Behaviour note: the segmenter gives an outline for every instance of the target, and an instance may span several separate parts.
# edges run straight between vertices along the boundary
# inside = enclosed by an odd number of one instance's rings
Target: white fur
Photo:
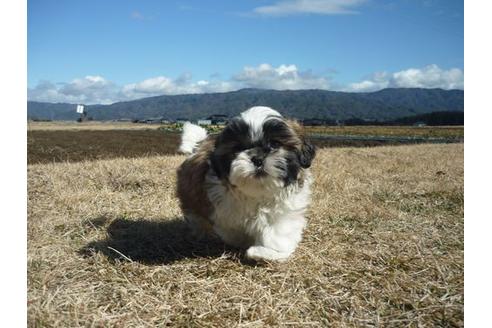
[[[276,164],[285,163],[284,150],[280,149],[273,155],[266,157],[264,165],[264,169],[267,174],[265,177],[259,178],[254,177],[256,169],[254,165],[251,161],[248,155],[248,151],[244,151],[238,154],[235,160],[231,164],[231,169],[229,177],[229,182],[234,186],[241,190],[242,193],[251,197],[270,197],[274,193],[278,193],[283,188],[284,184],[282,180],[281,171],[276,166]]]
[[[279,187],[269,193],[265,192],[258,193],[258,197],[252,197],[249,193],[245,194],[241,188],[228,189],[215,175],[213,171],[209,171],[206,180],[206,186],[209,198],[216,210],[210,219],[214,222],[214,231],[227,243],[239,247],[248,247],[246,253],[247,257],[257,260],[273,260],[282,261],[287,259],[296,248],[302,237],[302,232],[305,226],[304,214],[310,201],[310,187],[312,180],[310,173],[306,171],[306,179],[301,187],[297,182],[284,188]]]
[[[247,110],[241,114],[241,118],[250,126],[250,130],[251,136],[253,141],[260,140],[263,134],[262,127],[264,122],[269,119],[277,117],[280,118],[282,117],[280,113],[271,108],[264,106],[256,106]]]
[[[197,125],[193,124],[189,122],[186,122],[183,127],[182,141],[178,151],[184,154],[192,154],[199,142],[203,141],[207,136],[207,131],[203,128]]]

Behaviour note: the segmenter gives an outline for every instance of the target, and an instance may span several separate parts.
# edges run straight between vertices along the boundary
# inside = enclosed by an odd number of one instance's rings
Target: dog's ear
[[[224,159],[216,153],[212,152],[210,155],[210,164],[213,170],[219,179],[221,179],[227,177],[229,173],[228,171],[230,170],[230,165],[228,170],[224,162]]]
[[[219,154],[219,149],[216,148],[222,143],[223,136],[223,132],[216,136],[214,147],[214,150],[210,153],[209,157],[209,161],[211,166],[213,170],[216,174],[218,178],[222,178],[226,176],[227,176],[226,169],[224,163],[224,158],[223,154]]]
[[[309,168],[311,165],[312,160],[315,158],[316,152],[316,147],[308,141],[304,139],[301,148],[298,152],[299,164],[300,162],[301,167],[305,168]]]
[[[300,148],[296,151],[300,166],[303,168],[309,168],[313,159],[314,159],[316,152],[316,147],[310,142],[306,139],[305,134],[304,127],[300,123],[295,120],[288,119],[286,120],[287,124],[301,140],[301,144]]]
[[[215,140],[215,147],[209,158],[211,166],[219,179],[228,178],[230,171],[230,166],[233,159],[233,154],[231,151],[231,145],[239,143],[246,143],[249,135],[249,127],[241,118],[232,118],[226,126],[217,136]]]

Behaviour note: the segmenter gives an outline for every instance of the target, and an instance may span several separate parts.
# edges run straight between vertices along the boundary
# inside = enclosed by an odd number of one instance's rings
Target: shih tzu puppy
[[[297,122],[283,118],[278,112],[268,107],[253,107],[231,120],[220,134],[207,136],[205,129],[190,123],[185,123],[180,152],[190,155],[179,168],[177,174],[177,192],[184,216],[197,236],[208,232],[215,233],[226,243],[233,246],[246,249],[246,257],[256,260],[285,260],[293,253],[301,239],[306,222],[304,216],[310,201],[310,189],[312,178],[309,168],[315,155],[315,149],[304,137],[301,126]]]

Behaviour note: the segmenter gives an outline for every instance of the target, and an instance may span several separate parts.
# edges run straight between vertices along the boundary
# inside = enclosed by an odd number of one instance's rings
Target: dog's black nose
[[[252,163],[257,167],[258,167],[262,166],[263,162],[263,158],[258,156],[253,156],[251,159]]]

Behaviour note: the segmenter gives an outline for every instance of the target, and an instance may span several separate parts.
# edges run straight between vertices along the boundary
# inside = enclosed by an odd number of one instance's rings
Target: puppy
[[[315,149],[304,137],[301,126],[297,122],[285,119],[276,111],[267,107],[253,107],[230,121],[220,134],[208,136],[203,128],[189,123],[185,123],[180,151],[190,155],[177,170],[177,193],[184,216],[197,237],[208,232],[217,234],[224,242],[233,246],[246,249],[246,257],[256,260],[269,260],[284,261],[293,253],[301,239],[306,222],[304,216],[310,201],[310,189],[312,178],[309,168],[315,156]]]

